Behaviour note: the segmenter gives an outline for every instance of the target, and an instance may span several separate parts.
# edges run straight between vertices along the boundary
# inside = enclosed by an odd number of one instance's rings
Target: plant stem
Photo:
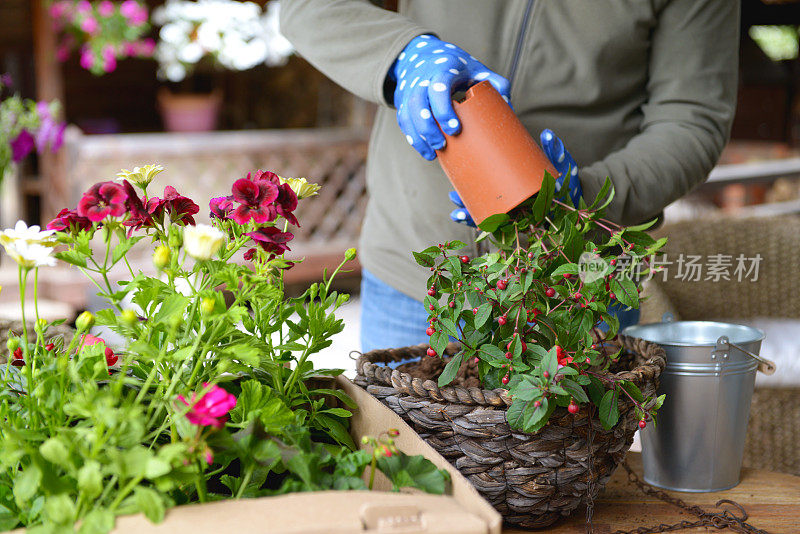
[[[250,465],[241,481],[240,486],[235,497],[237,499],[241,498],[252,476],[255,467],[254,465]]]

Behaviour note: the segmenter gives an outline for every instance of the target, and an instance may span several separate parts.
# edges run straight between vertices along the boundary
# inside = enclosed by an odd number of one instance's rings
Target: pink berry
[[[506,324],[507,322],[507,316],[505,315],[498,317],[498,322],[501,326]]]
[[[428,348],[427,351],[427,355],[431,357],[433,357],[437,356],[437,352],[432,348]]]
[[[505,357],[509,360],[513,359],[513,354],[510,352],[506,352],[505,355]]]
[[[548,371],[544,371],[542,376],[547,379],[548,378],[550,377],[550,373]]]
[[[504,385],[509,383],[509,376],[507,373],[502,379],[501,381]]]
[[[545,291],[545,295],[549,298],[551,298],[555,296],[556,292],[554,288],[549,288]]]
[[[426,334],[429,336],[432,336],[437,331],[432,327],[428,327],[426,330]]]
[[[646,423],[644,419],[643,419],[639,421],[638,425],[640,429],[644,429],[646,427]]]
[[[468,263],[469,263],[470,259],[468,256],[464,255],[463,255],[461,256],[460,257],[460,261],[465,264]]]
[[[568,406],[568,408],[567,408],[570,413],[575,414],[579,411],[579,406],[572,401]]]
[[[427,292],[428,295],[430,296],[434,296],[436,295],[436,291],[434,287],[431,287]]]
[[[476,315],[478,313],[478,309],[477,307],[472,309],[473,314]]]

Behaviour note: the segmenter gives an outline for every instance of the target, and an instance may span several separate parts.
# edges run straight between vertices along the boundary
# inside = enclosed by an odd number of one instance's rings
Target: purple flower
[[[278,187],[274,184],[267,180],[254,181],[247,178],[237,180],[233,185],[232,190],[233,199],[240,204],[234,209],[232,217],[239,224],[246,224],[251,218],[257,223],[271,222],[277,217],[277,213],[272,203],[278,198]]]
[[[64,138],[64,132],[67,124],[55,121],[50,111],[49,104],[44,101],[37,103],[36,110],[41,122],[39,130],[36,132],[35,141],[37,151],[41,153],[45,151],[48,147],[53,152],[58,151],[63,144]]]
[[[102,221],[106,216],[119,217],[126,213],[126,204],[127,196],[123,187],[113,182],[108,181],[95,184],[85,193],[79,202],[78,207],[78,214],[94,222]]]
[[[19,134],[10,144],[12,151],[12,158],[14,162],[18,162],[24,159],[35,148],[35,140],[32,134],[26,130],[22,130]]]
[[[2,87],[10,89],[13,88],[13,79],[10,74],[4,73],[0,76],[0,84]]]

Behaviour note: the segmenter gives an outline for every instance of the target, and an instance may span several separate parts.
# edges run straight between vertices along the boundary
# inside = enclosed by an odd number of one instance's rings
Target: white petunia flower
[[[223,246],[225,238],[225,234],[212,226],[204,224],[198,224],[195,226],[186,226],[184,229],[184,247],[187,254],[196,260],[208,260]]]
[[[54,246],[55,242],[52,236],[56,230],[46,230],[42,231],[38,225],[33,225],[29,227],[24,221],[19,220],[13,229],[6,229],[0,233],[0,243],[4,246],[10,243],[23,242],[30,244],[49,245]]]
[[[23,240],[17,240],[9,243],[2,243],[8,255],[13,259],[21,266],[27,268],[31,268],[43,266],[54,266],[57,260],[52,256],[53,248],[36,243],[29,243]]]

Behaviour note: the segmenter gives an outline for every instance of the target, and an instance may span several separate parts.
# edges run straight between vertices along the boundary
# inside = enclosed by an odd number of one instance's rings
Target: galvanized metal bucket
[[[730,489],[739,483],[750,406],[757,369],[772,375],[775,369],[774,364],[758,356],[764,333],[758,329],[741,325],[704,321],[673,321],[670,313],[665,315],[662,323],[632,326],[625,329],[624,334],[654,342],[664,347],[667,358],[666,368],[661,376],[659,393],[668,395],[658,414],[657,425],[650,424],[641,432],[644,479],[649,484],[671,490],[690,492],[708,492]]]

